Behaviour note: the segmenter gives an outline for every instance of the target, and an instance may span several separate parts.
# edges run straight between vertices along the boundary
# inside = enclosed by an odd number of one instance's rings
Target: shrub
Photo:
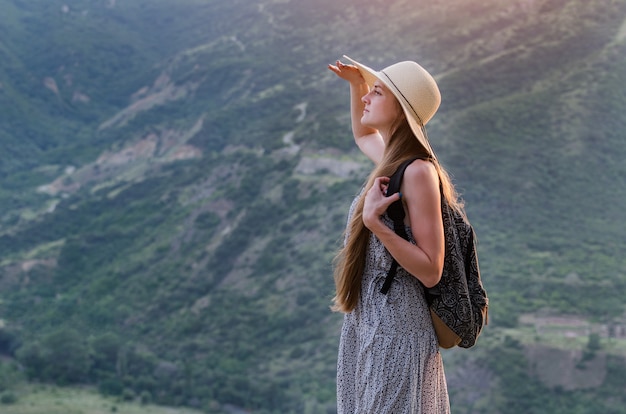
[[[140,400],[141,404],[148,404],[152,402],[152,395],[149,391],[145,390],[141,392],[140,396]]]
[[[129,388],[125,388],[122,393],[122,394],[121,398],[125,401],[131,401],[135,399],[135,394],[133,390]]]
[[[5,404],[13,404],[17,402],[17,397],[14,393],[10,392],[4,392],[0,398],[0,403]]]

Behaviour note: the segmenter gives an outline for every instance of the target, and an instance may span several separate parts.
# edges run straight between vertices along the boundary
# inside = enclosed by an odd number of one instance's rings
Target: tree
[[[69,328],[63,328],[50,334],[43,339],[42,346],[44,353],[43,358],[46,364],[42,376],[45,380],[50,380],[58,384],[78,383],[86,380],[91,364],[88,347],[84,339],[76,330]]]

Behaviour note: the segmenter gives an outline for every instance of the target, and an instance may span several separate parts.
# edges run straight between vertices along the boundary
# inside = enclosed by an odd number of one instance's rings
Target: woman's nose
[[[364,95],[361,99],[362,102],[366,104],[368,103],[369,99],[369,93],[368,93]]]

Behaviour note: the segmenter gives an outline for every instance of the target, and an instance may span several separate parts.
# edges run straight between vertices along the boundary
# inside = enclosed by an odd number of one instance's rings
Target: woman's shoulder
[[[420,183],[424,184],[430,182],[438,184],[439,180],[437,171],[433,163],[427,160],[419,159],[415,159],[406,169],[404,175],[404,180],[410,182]]]

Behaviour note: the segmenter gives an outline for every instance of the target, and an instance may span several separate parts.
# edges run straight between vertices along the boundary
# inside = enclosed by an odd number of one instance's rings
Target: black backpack
[[[483,327],[483,323],[487,323],[488,298],[480,277],[474,230],[462,215],[449,206],[442,193],[441,198],[442,214],[445,238],[445,255],[443,272],[440,282],[432,288],[424,288],[427,303],[428,303],[439,344],[443,348],[450,348],[457,345],[464,348],[468,348],[474,345]],[[408,241],[404,223],[405,212],[400,199],[388,207],[387,214],[393,220],[395,232]],[[409,159],[401,164],[391,178],[387,191],[389,195],[399,192],[405,168],[416,159]],[[394,278],[398,265],[394,258],[380,293],[386,294]]]

